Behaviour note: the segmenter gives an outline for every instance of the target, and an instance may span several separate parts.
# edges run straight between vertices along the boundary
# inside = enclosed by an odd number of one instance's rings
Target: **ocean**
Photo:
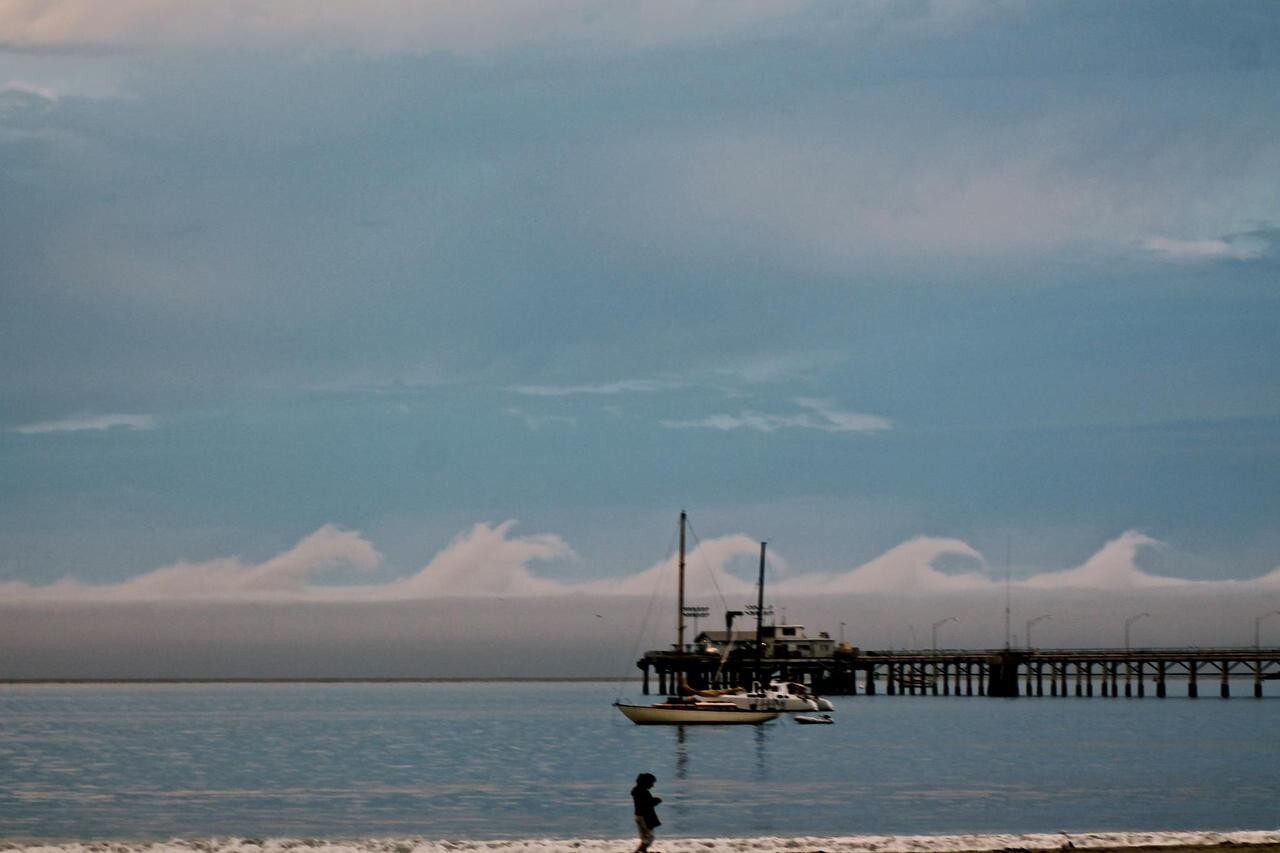
[[[40,844],[55,849],[349,849],[406,853],[413,850],[625,850],[632,836],[629,790],[638,772],[654,772],[661,804],[658,850],[927,850],[1083,846],[1119,838],[1230,838],[1280,841],[1280,698],[1124,698],[837,697],[833,726],[800,726],[785,717],[760,727],[639,727],[626,720],[610,703],[640,698],[638,686],[599,682],[441,682],[437,683],[327,683],[3,685],[0,693],[0,848]]]

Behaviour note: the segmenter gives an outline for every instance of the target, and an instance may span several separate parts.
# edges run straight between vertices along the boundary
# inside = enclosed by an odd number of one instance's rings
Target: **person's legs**
[[[654,835],[643,818],[637,815],[635,819],[639,834],[640,840],[640,844],[636,849],[636,853],[645,853],[654,839]]]

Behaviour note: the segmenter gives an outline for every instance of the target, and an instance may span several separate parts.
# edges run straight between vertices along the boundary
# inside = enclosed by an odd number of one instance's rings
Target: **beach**
[[[1085,849],[1095,853],[1205,853],[1222,850],[1280,853],[1280,829],[1276,831],[1012,834],[933,836],[756,837],[738,838],[660,838],[652,853],[985,853]],[[578,853],[621,853],[633,849],[635,841],[627,838],[606,839],[432,840],[411,837],[357,840],[329,840],[300,838],[179,840],[144,843],[113,842],[27,843],[0,840],[0,851],[22,851],[26,853],[290,853],[480,853],[552,853],[569,850]]]

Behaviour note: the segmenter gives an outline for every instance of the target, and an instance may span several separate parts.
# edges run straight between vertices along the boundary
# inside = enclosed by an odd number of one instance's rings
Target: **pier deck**
[[[694,688],[748,686],[752,681],[773,678],[802,682],[828,695],[951,695],[1005,697],[1019,696],[1146,697],[1149,685],[1157,698],[1165,698],[1169,679],[1185,680],[1188,697],[1197,698],[1205,688],[1229,699],[1233,682],[1250,681],[1254,697],[1262,698],[1265,681],[1280,681],[1280,647],[1185,648],[933,650],[837,651],[832,657],[763,658],[758,665],[753,657],[734,654],[724,663],[718,656],[671,650],[649,651],[637,663],[644,676],[644,693],[650,693],[651,674],[656,677],[658,693],[674,692],[681,674]]]

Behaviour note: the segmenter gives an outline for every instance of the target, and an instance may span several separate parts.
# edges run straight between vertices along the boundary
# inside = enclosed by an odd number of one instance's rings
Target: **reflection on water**
[[[769,777],[769,763],[767,759],[766,748],[769,735],[764,726],[755,726],[755,735],[756,776],[759,781],[766,782]],[[786,715],[779,718],[779,723],[787,719]]]
[[[680,725],[676,727],[675,742],[675,776],[679,781],[688,779],[689,761],[689,752],[687,743],[686,726]]]

